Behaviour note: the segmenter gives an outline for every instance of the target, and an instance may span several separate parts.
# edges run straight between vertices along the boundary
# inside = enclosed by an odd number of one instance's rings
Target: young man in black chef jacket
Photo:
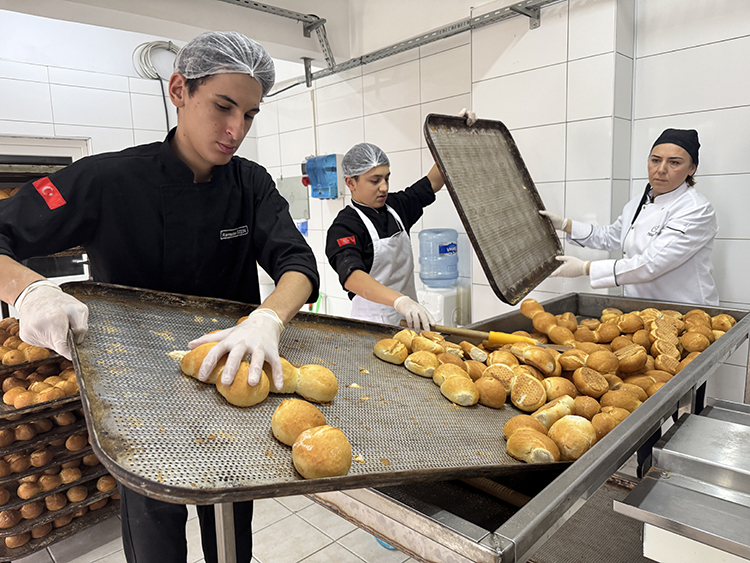
[[[220,356],[229,354],[221,381],[230,385],[245,354],[252,354],[248,383],[257,385],[264,361],[270,363],[277,387],[283,384],[277,343],[284,324],[291,319],[304,303],[317,300],[319,279],[314,255],[292,222],[286,203],[263,166],[235,156],[275,78],[273,62],[261,45],[236,32],[207,32],[195,38],[178,53],[169,85],[169,96],[178,109],[178,125],[160,142],[81,159],[51,176],[24,185],[14,197],[0,201],[0,300],[14,304],[20,318],[20,336],[25,342],[54,349],[65,357],[72,357],[65,340],[70,327],[77,342],[81,342],[87,331],[87,307],[17,261],[83,245],[90,259],[92,275],[96,281],[164,291],[258,303],[260,299],[257,263],[276,281],[276,289],[241,325],[189,342],[191,349],[205,342],[218,341],[202,365],[199,377],[205,380]],[[128,562],[184,562],[188,553],[185,536],[186,506],[154,500],[121,486],[123,541]],[[252,555],[251,525],[252,501],[234,504],[237,562],[250,562]],[[205,561],[217,561],[213,506],[198,506]]]

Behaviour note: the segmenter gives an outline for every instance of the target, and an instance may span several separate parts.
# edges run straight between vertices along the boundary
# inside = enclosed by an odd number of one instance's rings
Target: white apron
[[[386,205],[387,209],[396,220],[400,228],[399,232],[387,238],[380,238],[372,221],[360,210],[355,205],[349,204],[357,212],[367,228],[373,243],[374,254],[372,267],[369,273],[375,280],[388,287],[417,301],[411,241],[398,214],[391,207]],[[376,303],[355,295],[352,304],[351,318],[394,325],[398,325],[404,317],[391,306]]]

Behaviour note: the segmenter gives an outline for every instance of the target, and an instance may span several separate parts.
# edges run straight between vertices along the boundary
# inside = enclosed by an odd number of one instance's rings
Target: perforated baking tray
[[[498,298],[509,304],[516,304],[560,265],[554,257],[562,254],[562,246],[550,221],[538,213],[544,206],[514,141],[504,124],[498,121],[479,120],[472,126],[467,126],[463,117],[429,114],[425,121],[424,132],[427,143],[434,159],[443,174],[449,192],[490,285]]]
[[[234,302],[181,296],[85,282],[64,285],[64,289],[88,305],[90,313],[88,337],[75,349],[74,362],[79,378],[92,447],[108,470],[125,485],[162,500],[202,504],[442,479],[473,475],[493,475],[541,469],[515,460],[506,454],[502,428],[506,420],[520,412],[510,405],[498,410],[479,405],[463,408],[446,401],[433,381],[412,374],[402,367],[386,363],[373,356],[374,343],[398,330],[390,326],[300,312],[281,334],[280,354],[297,366],[312,363],[328,366],[338,377],[339,393],[331,404],[319,406],[329,424],[342,428],[362,462],[354,462],[347,476],[305,481],[293,468],[291,449],[273,438],[270,421],[276,406],[291,395],[270,395],[266,401],[249,409],[230,406],[213,387],[181,374],[179,361],[168,354],[187,349],[188,342],[204,333],[233,326],[252,307]]]

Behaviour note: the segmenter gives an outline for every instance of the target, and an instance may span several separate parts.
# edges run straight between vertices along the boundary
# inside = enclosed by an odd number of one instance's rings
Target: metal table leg
[[[233,503],[214,504],[215,512],[217,543],[217,557],[219,563],[236,563],[235,534],[233,508]]]

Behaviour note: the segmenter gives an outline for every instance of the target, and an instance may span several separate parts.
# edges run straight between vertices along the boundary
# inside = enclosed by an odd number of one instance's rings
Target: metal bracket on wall
[[[529,19],[529,29],[535,29],[539,27],[541,23],[540,16],[540,7],[536,7],[528,8],[518,4],[510,6],[511,10],[519,14],[527,16]]]

